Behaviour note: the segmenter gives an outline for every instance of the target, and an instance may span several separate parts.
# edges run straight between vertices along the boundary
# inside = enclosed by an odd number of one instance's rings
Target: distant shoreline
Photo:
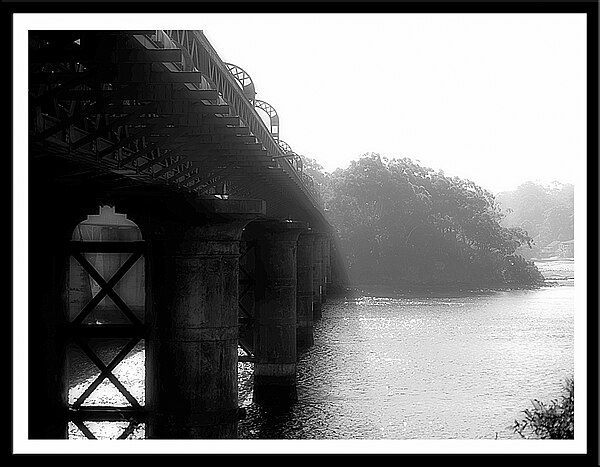
[[[567,262],[573,262],[575,258],[568,258],[550,257],[552,258],[547,258],[535,259],[533,258],[529,260],[535,263],[558,262],[564,261]]]
[[[574,279],[574,272],[575,266],[573,258],[560,258],[556,259],[532,260],[545,279],[548,284],[553,283],[557,285],[556,281],[566,281]]]

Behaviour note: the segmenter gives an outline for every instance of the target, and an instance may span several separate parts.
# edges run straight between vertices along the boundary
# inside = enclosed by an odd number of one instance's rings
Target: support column
[[[330,240],[329,235],[325,234],[319,234],[320,243],[321,257],[322,279],[322,300],[321,298],[322,303],[326,303],[329,288],[330,278]]]
[[[325,296],[331,292],[331,238],[328,234],[323,243],[323,265],[325,268]]]
[[[146,355],[146,395],[148,412],[147,437],[166,439],[203,439],[236,438],[238,418],[237,375],[239,242],[244,226],[264,210],[264,204],[240,206],[229,200],[219,200],[221,204],[230,206],[228,215],[210,218],[202,225],[159,224],[149,239],[148,290],[147,296],[151,297],[147,319],[149,330]]]
[[[38,213],[30,217],[28,294],[29,300],[28,331],[28,435],[29,439],[66,439],[68,435],[68,381],[67,358],[67,336],[66,331],[68,311],[66,304],[68,253],[67,247],[72,228],[65,228],[64,219]]]
[[[244,234],[241,240],[240,245],[239,286],[238,301],[241,313],[239,319],[239,344],[245,351],[253,355],[254,353],[254,313],[255,302],[254,291],[254,244],[244,239]]]
[[[313,268],[313,318],[315,321],[321,319],[322,315],[322,306],[324,294],[323,287],[324,275],[323,260],[321,242],[322,234],[318,233],[312,233],[311,235],[313,239],[313,262],[312,260]]]
[[[297,303],[296,307],[297,313],[297,349],[302,350],[310,347],[314,344],[313,329],[313,240],[308,231],[299,235],[297,254]]]
[[[306,224],[299,222],[275,221],[253,222],[248,229],[257,241],[256,250],[255,275],[256,279],[255,292],[255,315],[257,327],[254,372],[254,400],[257,404],[269,406],[284,406],[297,401],[296,382],[296,365],[297,355],[296,332],[297,264],[296,266],[298,236],[306,228]]]
[[[69,283],[69,244],[75,227],[91,209],[89,196],[52,182],[52,164],[46,165],[43,158],[39,158],[30,168],[30,185],[32,192],[40,196],[39,201],[29,204],[28,247],[28,310],[21,310],[28,315],[28,386],[23,390],[28,390],[28,439],[68,439],[68,397],[69,385],[68,352],[70,346],[68,333],[69,315],[68,295]]]

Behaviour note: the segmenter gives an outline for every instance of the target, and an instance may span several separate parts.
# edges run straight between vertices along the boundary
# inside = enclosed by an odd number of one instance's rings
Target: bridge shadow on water
[[[314,398],[321,399],[311,391],[306,391],[302,375],[299,375],[299,392],[297,401],[283,406],[264,406],[253,402],[253,364],[248,362],[239,362],[238,367],[238,389],[239,405],[243,410],[244,415],[238,425],[238,439],[247,439],[277,440],[288,439],[313,439],[327,435],[326,423],[322,420],[327,417],[320,404],[314,404]],[[299,363],[310,358],[311,349],[299,350],[298,357]],[[323,432],[317,428],[320,424],[319,420],[323,421]]]
[[[245,418],[240,421],[238,427],[238,438],[243,439],[283,439],[290,438],[292,433],[290,429],[291,425],[295,418],[295,411],[294,406],[286,407],[260,407],[252,405],[246,408],[246,413]]]

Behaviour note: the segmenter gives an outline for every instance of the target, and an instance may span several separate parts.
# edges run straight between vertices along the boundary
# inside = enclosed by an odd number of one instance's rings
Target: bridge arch
[[[282,140],[278,140],[279,145],[284,152],[284,157],[289,160],[292,165],[296,171],[300,173],[300,174],[304,179],[303,168],[303,162],[302,157],[294,152],[289,144]]]
[[[252,104],[254,102],[256,94],[255,87],[251,77],[247,72],[240,67],[234,64],[229,63],[225,63],[226,67],[236,80],[240,86],[244,94]]]
[[[266,113],[269,118],[270,126],[270,132],[274,139],[279,140],[279,117],[275,108],[268,103],[264,101],[260,100],[255,100],[254,104],[256,108],[260,109]]]
[[[141,229],[124,214],[117,213],[113,206],[101,205],[98,214],[88,215],[86,220],[79,223],[74,230],[71,238],[72,242],[86,243],[91,242],[107,243],[118,242],[138,242],[143,241]],[[134,308],[138,318],[143,315],[144,301],[144,263],[140,257],[114,286],[113,290],[130,306]],[[69,301],[70,317],[74,318],[76,305],[87,305],[81,300],[89,300],[101,290],[100,284],[87,272],[87,280],[85,284],[80,281],[82,274],[86,273],[85,269],[72,254],[70,261],[70,276]],[[103,246],[100,251],[93,252],[79,251],[90,265],[107,281],[115,274],[120,266],[127,260],[131,253],[126,251],[108,252]],[[114,307],[111,298],[107,295],[99,302],[99,308]],[[99,309],[92,311],[86,320],[98,321]]]
[[[67,283],[67,303],[69,336],[67,377],[69,414],[69,437],[112,437],[117,438],[144,437],[143,428],[145,397],[145,336],[144,332],[146,295],[144,245],[140,228],[124,214],[117,213],[114,206],[100,205],[98,213],[89,215],[74,228],[70,240]],[[126,374],[119,369],[123,360],[127,360]],[[122,422],[113,418],[116,413]],[[114,401],[106,405],[106,400]]]
[[[283,140],[279,140],[278,143],[286,155],[289,154],[295,154],[290,145],[284,141]]]

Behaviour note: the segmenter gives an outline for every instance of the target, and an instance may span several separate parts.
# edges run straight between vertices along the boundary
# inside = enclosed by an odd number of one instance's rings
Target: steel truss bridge
[[[279,138],[279,116],[270,104],[256,98],[255,86],[248,74],[239,66],[223,62],[201,31],[40,31],[31,33],[29,88],[31,151],[46,155],[51,154],[77,162],[77,169],[61,176],[81,180],[108,172],[117,177],[113,183],[126,187],[132,184],[165,184],[169,189],[192,193],[196,195],[253,198],[267,200],[267,217],[303,220],[318,228],[329,225],[320,206],[319,190],[310,176],[303,171],[302,158]]]
[[[28,106],[30,215],[29,316],[30,438],[61,438],[69,420],[89,438],[94,438],[84,421],[131,421],[120,437],[128,437],[139,423],[146,422],[152,438],[235,437],[238,415],[235,381],[238,343],[247,353],[241,360],[255,362],[255,388],[261,386],[260,400],[267,401],[295,398],[296,340],[312,344],[312,322],[318,318],[331,280],[335,241],[317,186],[304,169],[303,158],[279,137],[279,115],[269,103],[256,97],[255,82],[240,66],[222,61],[201,31],[177,30],[85,31],[47,30],[29,32]],[[103,204],[116,205],[136,215],[146,241],[118,242],[72,241],[73,227]],[[141,339],[146,339],[146,377],[147,407],[143,407],[112,372]],[[65,359],[69,342],[77,344],[101,373],[73,404],[68,405]],[[140,257],[147,265],[146,318],[128,305],[115,288]],[[95,281],[101,290],[76,314],[71,316],[64,298],[73,294],[72,278],[76,267]],[[129,402],[127,407],[86,407],[86,399],[107,378]],[[127,324],[97,325],[88,319],[105,297],[110,297]],[[110,278],[104,277],[89,260],[89,254],[131,254]],[[95,338],[123,338],[129,341],[110,362],[101,359],[87,341]],[[209,389],[190,390],[200,379]]]

